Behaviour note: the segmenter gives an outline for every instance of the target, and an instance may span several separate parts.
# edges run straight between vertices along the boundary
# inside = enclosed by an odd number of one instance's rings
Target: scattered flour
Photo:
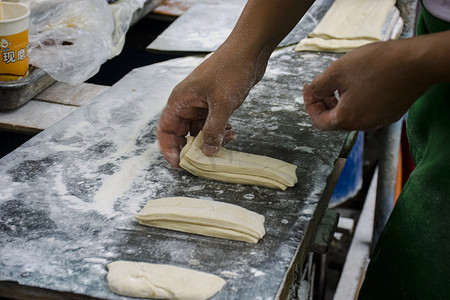
[[[316,54],[304,54],[300,56],[303,58],[306,59],[314,59],[320,57]]]
[[[221,275],[225,277],[233,278],[240,277],[240,276],[237,272],[233,271],[223,271],[219,273],[221,274]]]
[[[304,104],[304,102],[303,95],[296,97],[294,101],[295,103],[300,104]]]
[[[122,194],[130,188],[136,178],[154,159],[159,153],[159,147],[157,141],[148,147],[148,148],[141,156],[134,156],[122,163],[120,171],[108,177],[104,180],[102,185],[95,195],[91,207],[95,209],[100,213],[110,215],[114,215],[114,203]]]
[[[250,270],[252,274],[256,277],[263,276],[265,275],[265,273],[259,270],[252,268]]]
[[[243,197],[244,199],[251,200],[255,198],[256,197],[252,194],[245,194]]]
[[[311,147],[305,146],[299,146],[295,148],[296,151],[299,150],[303,152],[310,153],[310,154],[314,154],[314,151],[315,149]]]
[[[297,109],[293,106],[291,105],[287,105],[285,106],[275,106],[271,107],[271,110],[272,112],[285,110],[288,111],[294,111]]]

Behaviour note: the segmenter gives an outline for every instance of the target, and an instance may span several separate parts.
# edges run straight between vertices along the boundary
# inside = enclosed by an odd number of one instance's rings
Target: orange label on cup
[[[1,53],[0,60],[0,81],[10,81],[15,80],[26,77],[28,74],[28,30],[26,30],[15,34],[4,36],[0,36],[0,49]]]

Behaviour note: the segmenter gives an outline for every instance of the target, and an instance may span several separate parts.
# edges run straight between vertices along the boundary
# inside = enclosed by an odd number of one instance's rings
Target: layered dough
[[[226,182],[264,186],[284,190],[288,187],[294,186],[297,181],[296,170],[297,166],[283,161],[265,156],[251,154],[220,148],[216,155],[211,157],[205,156],[202,152],[202,131],[195,137],[191,136],[187,137],[187,143],[183,148],[180,155],[180,166],[196,176]]]
[[[173,197],[152,200],[148,201],[144,208],[134,217],[143,225],[215,237],[243,241],[252,243],[256,243],[265,235],[264,222],[265,218],[261,215],[236,205],[216,201],[184,197]]]
[[[398,10],[395,6],[396,0],[336,0],[315,28],[308,37],[300,41],[294,50],[301,51],[318,51],[341,52],[347,52],[361,46],[377,41],[383,41],[399,38],[403,28],[403,21]]]
[[[212,274],[184,268],[168,265],[126,261],[116,261],[108,264],[107,280],[110,289],[117,294],[130,297],[165,299],[208,299],[222,289],[226,282],[218,276]]]

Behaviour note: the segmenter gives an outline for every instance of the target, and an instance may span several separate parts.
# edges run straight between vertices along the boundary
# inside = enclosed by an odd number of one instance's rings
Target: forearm
[[[400,119],[407,111],[412,104],[423,95],[431,85],[443,82],[450,82],[450,31],[431,34],[405,39],[370,44],[351,51],[333,63],[321,74],[314,79],[310,85],[305,85],[303,92],[306,108],[314,125],[319,129],[330,130],[364,130],[388,125]],[[339,101],[333,95],[337,89],[340,96]]]
[[[431,84],[445,82],[450,82],[450,30],[438,33],[425,35],[412,38],[416,42],[410,46],[417,50],[417,62],[418,60],[417,68],[430,83]]]
[[[298,22],[312,4],[314,0],[249,0],[235,27],[225,42],[209,57],[198,66],[181,82],[174,88],[166,106],[161,115],[157,130],[158,139],[163,156],[174,166],[178,166],[180,150],[186,143],[185,136],[189,133],[196,136],[201,128],[203,132],[203,153],[207,155],[214,155],[228,136],[232,136],[231,128],[227,124],[231,115],[242,103],[247,96],[250,90],[263,76],[270,55],[280,42]]]
[[[282,40],[298,22],[307,11],[314,1],[310,0],[249,0],[231,34],[218,50],[218,52],[238,56],[264,65],[267,61],[273,51]]]

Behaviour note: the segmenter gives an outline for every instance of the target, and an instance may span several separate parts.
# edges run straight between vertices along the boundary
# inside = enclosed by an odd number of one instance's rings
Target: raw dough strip
[[[207,299],[215,295],[226,283],[223,279],[215,275],[199,271],[163,264],[153,264],[140,262],[122,261],[116,261],[108,264],[108,270],[107,279],[109,287],[114,293],[125,296],[143,298],[172,299]]]
[[[200,177],[227,182],[257,185],[280,189],[284,190],[288,187],[294,186],[297,181],[296,170],[297,166],[283,161],[265,156],[250,154],[226,149],[222,147],[215,156],[211,157],[205,156],[202,152],[201,148],[202,144],[202,131],[195,137],[189,136],[187,143],[180,153],[180,166],[195,175]]]
[[[265,217],[239,206],[227,203],[209,200],[181,197],[173,197],[171,198],[163,198],[148,201],[144,208],[134,217],[143,225],[209,236],[255,243],[265,235],[264,223]]]
[[[391,8],[395,6],[396,0],[336,0],[331,6],[322,19],[309,36],[334,39],[365,39],[374,41],[378,41],[382,39],[382,29]]]
[[[300,41],[300,43],[296,46],[295,51],[317,51],[340,52],[348,52],[357,48],[373,42],[374,41],[365,40],[361,39],[357,40],[344,40],[334,39],[312,38],[307,38]]]
[[[400,19],[401,20],[403,24],[403,21],[400,16],[400,12],[398,8],[394,5],[389,11],[387,17],[386,16],[386,21],[383,25],[382,30],[382,36],[381,40],[386,41],[390,39],[393,34],[395,30],[396,25]]]
[[[313,31],[309,34],[308,38],[302,39],[295,48],[296,51],[318,51],[341,52],[347,52],[364,45],[377,41],[385,41],[391,39],[397,39],[400,35],[403,28],[403,21],[398,10],[395,6],[395,0],[336,0]]]

